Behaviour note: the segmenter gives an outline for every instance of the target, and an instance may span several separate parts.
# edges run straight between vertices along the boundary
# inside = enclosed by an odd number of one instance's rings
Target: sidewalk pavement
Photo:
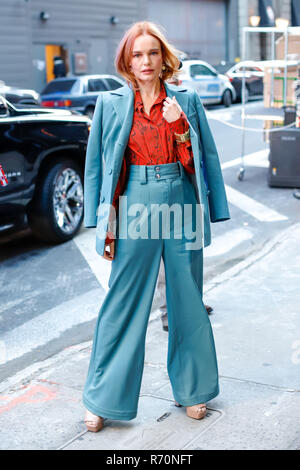
[[[175,408],[166,368],[168,334],[162,331],[160,318],[150,321],[147,334],[145,365],[137,418],[129,422],[106,420],[104,429],[97,434],[86,431],[83,421],[84,409],[81,399],[91,350],[91,341],[67,349],[45,361],[35,364],[0,384],[0,449],[85,449],[128,450],[149,449],[153,450],[260,449],[300,449],[300,242],[300,223],[291,227],[266,244],[262,250],[224,273],[205,286],[204,299],[206,303],[212,305],[215,313],[210,317],[213,327],[219,364],[220,382],[220,394],[208,403],[208,416],[200,422],[186,417],[184,408]]]

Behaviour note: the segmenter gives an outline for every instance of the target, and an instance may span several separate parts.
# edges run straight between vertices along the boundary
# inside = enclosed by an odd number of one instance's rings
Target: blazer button
[[[108,174],[111,174],[112,173],[112,169],[109,169]]]
[[[101,202],[104,202],[105,198],[105,196],[102,196],[101,198]]]
[[[203,160],[200,161],[200,166],[203,167]]]

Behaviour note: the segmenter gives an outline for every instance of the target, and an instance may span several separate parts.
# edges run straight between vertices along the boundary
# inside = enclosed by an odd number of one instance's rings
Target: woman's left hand
[[[170,123],[179,119],[181,114],[182,109],[181,108],[177,101],[175,96],[173,96],[173,98],[168,97],[164,100],[163,107],[163,116],[166,121]]]

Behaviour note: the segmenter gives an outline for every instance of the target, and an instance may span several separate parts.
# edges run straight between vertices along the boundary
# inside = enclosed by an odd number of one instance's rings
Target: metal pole
[[[276,32],[272,31],[271,38],[271,60],[275,60],[276,56],[275,51],[275,33]],[[274,67],[271,67],[272,71],[271,80],[271,100],[270,102],[272,108],[274,105]]]
[[[242,87],[242,110],[241,114],[242,122],[242,145],[241,162],[241,166],[239,171],[238,178],[239,180],[243,180],[244,175],[245,171],[244,159],[245,151],[245,88],[246,90],[245,81],[245,64],[242,69],[243,70]],[[245,28],[243,30],[242,59],[243,63],[246,59],[247,47],[246,48],[247,32]]]
[[[286,28],[285,31],[285,60],[284,80],[284,106],[286,106],[287,102],[287,65],[288,47],[288,28]]]

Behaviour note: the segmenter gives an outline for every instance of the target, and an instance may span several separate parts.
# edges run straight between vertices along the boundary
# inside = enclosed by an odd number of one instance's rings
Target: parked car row
[[[242,79],[244,73],[246,82],[245,97],[246,102],[251,98],[263,98],[263,83],[264,71],[262,62],[248,61],[231,64],[221,63],[214,67],[205,61],[184,59],[182,63],[181,73],[178,78],[180,83],[196,90],[204,104],[223,104],[227,107],[236,101],[241,101],[242,87]],[[103,74],[94,75],[72,76],[57,78],[48,82],[40,94],[32,90],[23,90],[7,86],[0,79],[0,95],[5,97],[11,103],[38,105],[49,108],[71,109],[92,118],[97,98],[100,92],[116,89],[125,85],[125,81],[115,75]]]
[[[214,67],[206,62],[198,60],[183,60],[182,72],[180,76],[182,83],[197,90],[201,99],[204,104],[223,104],[227,107],[236,101],[241,101],[242,97],[242,87],[243,77],[245,77],[245,103],[252,99],[262,99],[263,95],[263,87],[264,71],[263,62],[252,61],[248,61],[231,64],[220,64]]]
[[[184,59],[182,65],[178,79],[179,85],[185,85],[196,90],[204,104],[222,104],[227,107],[236,101],[241,100],[241,93],[243,72],[245,73],[246,83],[246,89],[245,100],[248,101],[250,97],[261,98],[263,94],[263,77],[264,73],[262,68],[254,62],[240,63],[234,65],[228,69],[224,68],[222,73],[205,61]],[[69,108],[84,114],[92,118],[97,97],[100,92],[115,89],[125,84],[125,81],[113,75],[84,75],[86,76],[58,78],[49,82],[41,93],[41,106],[48,107]],[[242,70],[245,66],[245,72]]]

